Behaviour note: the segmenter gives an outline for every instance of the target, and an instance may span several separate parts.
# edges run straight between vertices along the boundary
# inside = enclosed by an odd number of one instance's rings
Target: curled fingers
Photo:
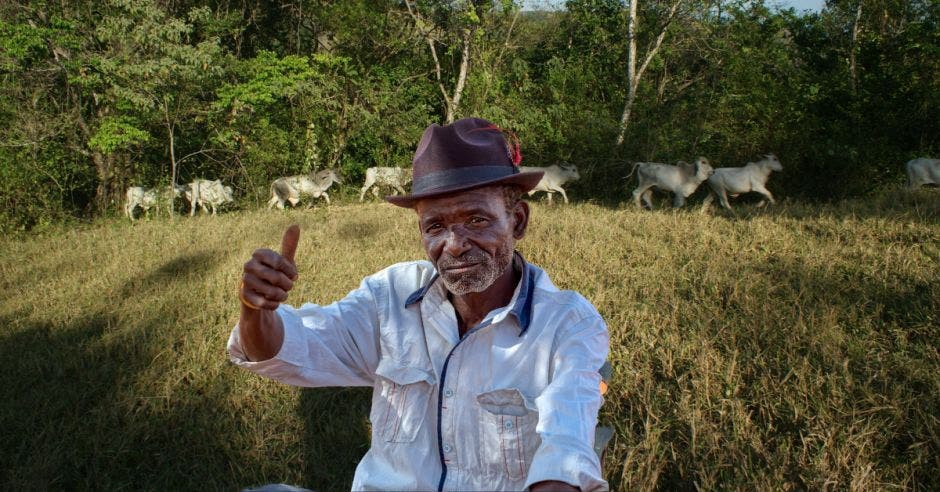
[[[250,272],[243,275],[243,290],[242,295],[253,304],[264,309],[276,309],[279,304],[287,300],[288,296],[288,292],[259,278]]]
[[[297,270],[295,264],[281,255],[269,249],[258,249],[253,253],[252,258],[267,267],[278,271],[282,273],[289,279],[293,280],[297,278]]]

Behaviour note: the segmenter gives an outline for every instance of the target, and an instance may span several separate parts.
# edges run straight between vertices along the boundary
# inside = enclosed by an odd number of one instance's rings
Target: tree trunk
[[[627,29],[628,51],[628,62],[627,66],[628,84],[628,95],[620,122],[620,128],[616,142],[616,147],[622,145],[629,122],[635,100],[638,80],[636,73],[636,58],[637,54],[636,41],[637,9],[638,0],[630,0],[630,6]]]
[[[169,213],[171,218],[175,216],[175,199],[172,198],[175,192],[177,181],[178,170],[175,155],[175,130],[174,126],[170,120],[169,114],[168,101],[164,96],[164,120],[168,135],[169,151],[171,163],[170,202]],[[197,198],[194,195],[193,200]]]
[[[470,44],[472,33],[471,29],[466,29],[463,37],[462,58],[458,77],[453,96],[450,100],[447,110],[446,119],[446,123],[449,124],[453,122],[457,111],[458,111],[461,98],[466,82],[469,68],[470,56]]]
[[[411,1],[405,0],[405,4],[409,14],[413,19],[418,30],[425,39],[429,47],[435,67],[435,75],[444,103],[445,115],[445,123],[452,123],[459,108],[459,103],[465,86],[469,71],[471,42],[473,30],[469,28],[465,29],[462,38],[461,61],[460,68],[454,88],[453,95],[449,94],[443,79],[441,64],[436,50],[434,38],[432,34],[433,30],[424,26],[433,25],[418,12],[417,5],[413,5]]]
[[[858,77],[857,72],[857,65],[856,54],[858,41],[858,37],[860,32],[860,24],[862,13],[862,0],[859,0],[857,6],[855,18],[852,31],[852,35],[849,56],[849,61],[850,83],[853,94],[857,94]]]
[[[91,129],[83,116],[81,100],[76,94],[70,94],[76,117],[76,122],[82,136],[83,143],[76,146],[76,150],[86,156],[91,158],[98,180],[94,202],[94,209],[99,214],[105,213],[112,199],[115,195],[113,188],[113,160],[112,156],[104,154],[97,150],[86,150],[86,146],[91,137]],[[95,113],[99,120],[106,115],[107,111],[99,106]]]
[[[92,160],[95,166],[98,183],[96,190],[95,203],[95,208],[99,214],[103,214],[108,208],[112,199],[115,195],[113,188],[113,157],[94,150],[91,155]]]
[[[673,4],[661,29],[655,41],[648,49],[643,62],[638,68],[636,64],[637,54],[636,41],[637,19],[637,5],[640,0],[631,0],[627,30],[629,57],[627,66],[628,76],[628,95],[620,122],[618,135],[616,141],[616,146],[621,146],[624,140],[626,131],[629,124],[640,81],[649,64],[661,47],[671,23],[674,18],[682,0],[676,0]]]

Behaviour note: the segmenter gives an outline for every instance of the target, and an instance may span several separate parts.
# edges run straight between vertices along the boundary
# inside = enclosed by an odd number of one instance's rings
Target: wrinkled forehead
[[[414,209],[420,218],[443,213],[451,214],[470,213],[481,210],[493,213],[505,210],[504,192],[502,186],[488,186],[421,199],[415,204]]]

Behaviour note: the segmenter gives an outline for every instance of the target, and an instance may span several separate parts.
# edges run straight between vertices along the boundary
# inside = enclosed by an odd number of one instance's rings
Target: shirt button
[[[444,396],[448,398],[452,397],[454,395],[454,391],[452,389],[448,388],[444,390]]]
[[[444,444],[442,447],[444,452],[446,453],[450,453],[452,451],[452,447],[448,444]]]
[[[514,425],[514,422],[511,420],[506,420],[504,423],[504,425],[505,429],[509,430],[513,429]]]

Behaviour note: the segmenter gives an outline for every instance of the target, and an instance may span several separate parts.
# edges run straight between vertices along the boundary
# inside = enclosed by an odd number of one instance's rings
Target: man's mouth
[[[482,263],[479,262],[475,263],[470,263],[454,265],[444,267],[444,271],[450,274],[458,274],[466,272],[480,265]]]

